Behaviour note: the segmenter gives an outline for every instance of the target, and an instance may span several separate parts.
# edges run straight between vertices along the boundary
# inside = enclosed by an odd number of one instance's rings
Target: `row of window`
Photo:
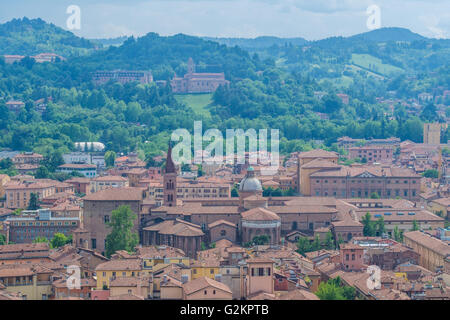
[[[410,195],[415,198],[418,192],[415,190],[411,190],[411,193],[408,189],[404,189],[403,192],[399,189],[392,190],[388,188],[385,193],[385,197],[398,196],[402,196],[407,197]],[[336,196],[346,197],[347,195],[346,190],[341,190],[340,194],[336,191],[323,190],[323,192],[317,188],[315,191],[316,196],[331,196],[338,197]],[[351,197],[354,198],[356,197],[361,198],[362,196],[367,197],[374,193],[378,194],[378,196],[382,196],[382,190],[370,190],[372,191],[367,190],[363,191],[359,190],[358,191],[352,190],[351,193]]]
[[[381,184],[384,182],[381,180],[376,180],[378,181],[372,180],[351,180],[351,183],[370,183],[374,184],[375,182],[379,184]],[[400,184],[400,180],[396,180],[392,183],[396,184]],[[411,182],[412,184],[416,184],[417,183],[416,180],[412,180]],[[338,180],[333,180],[333,182],[331,182],[335,184],[338,183]],[[326,184],[330,181],[326,180],[322,180],[324,181],[322,182]],[[387,184],[391,184],[391,180],[387,180],[386,182]],[[404,184],[408,184],[408,180],[404,180],[403,182]],[[319,184],[320,182],[321,184],[321,180],[316,180],[315,182]],[[344,179],[341,180],[342,183],[346,183],[346,180]]]

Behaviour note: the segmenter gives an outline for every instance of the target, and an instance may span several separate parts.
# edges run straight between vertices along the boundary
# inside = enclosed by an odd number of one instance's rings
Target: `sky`
[[[200,36],[253,38],[259,36],[302,37],[308,40],[317,40],[332,36],[347,36],[370,31],[366,21],[373,16],[365,11],[374,4],[379,8],[379,26],[384,27],[403,27],[425,36],[435,38],[450,38],[450,0],[444,0],[15,0],[13,1],[0,1],[0,22],[3,23],[14,18],[40,18],[68,30],[67,23],[69,16],[67,9],[71,4],[80,7],[80,30],[70,30],[77,35],[89,38],[111,38],[121,36],[142,36],[149,32],[155,32],[161,35],[171,35],[179,33]]]

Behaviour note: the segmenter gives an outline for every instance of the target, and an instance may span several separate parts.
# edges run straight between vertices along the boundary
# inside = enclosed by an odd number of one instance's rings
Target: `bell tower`
[[[169,146],[167,154],[166,165],[163,176],[163,192],[164,198],[163,205],[168,206],[176,206],[177,200],[177,185],[176,187],[177,170],[175,165],[172,159],[172,147],[169,141]]]
[[[188,74],[192,74],[195,73],[195,64],[192,58],[190,57],[188,61],[187,68],[187,72]]]

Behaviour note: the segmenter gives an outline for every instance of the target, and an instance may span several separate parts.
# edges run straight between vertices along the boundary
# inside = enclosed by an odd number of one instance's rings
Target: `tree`
[[[327,249],[331,250],[335,248],[332,232],[330,231],[328,231],[326,236],[325,245],[326,249]]]
[[[420,229],[419,222],[418,224],[417,220],[414,219],[412,225],[413,223],[411,231],[419,231]]]
[[[378,193],[376,192],[372,192],[370,196],[371,199],[380,199],[380,197]]]
[[[105,158],[105,163],[108,168],[114,167],[115,164],[116,154],[114,151],[108,151],[105,153],[104,160]]]
[[[236,187],[233,187],[232,191],[231,189],[231,197],[239,197],[238,189]]]
[[[46,166],[40,166],[37,170],[35,176],[36,179],[44,179],[49,178],[49,172]]]
[[[111,212],[111,221],[106,224],[113,229],[111,232],[106,238],[106,256],[109,257],[117,251],[120,250],[125,250],[129,252],[133,252],[135,247],[138,243],[138,235],[135,233],[133,233],[134,220],[136,219],[136,215],[133,212],[129,206],[120,206],[119,208]]]
[[[29,204],[28,205],[27,210],[36,210],[40,208],[38,202],[38,198],[36,194],[35,193],[31,193],[30,196]]]
[[[51,240],[51,244],[52,248],[58,248],[63,246],[72,242],[72,236],[68,237],[62,233],[55,233],[53,239]]]
[[[310,252],[312,251],[312,247],[310,242],[308,238],[304,237],[300,237],[297,243],[297,248],[298,248],[297,252],[303,255],[308,252]]]
[[[316,235],[312,244],[312,251],[315,251],[320,250],[321,246],[321,243],[319,235]]]
[[[33,243],[49,243],[50,245],[50,241],[47,238],[43,237],[36,237],[33,241]]]
[[[403,242],[403,233],[399,230],[398,226],[395,226],[394,231],[394,240],[398,242]]]
[[[385,232],[385,224],[383,216],[381,216],[376,222],[376,235],[378,236],[382,236]]]
[[[6,236],[2,234],[0,234],[0,245],[4,245],[8,244],[6,242]]]
[[[425,171],[422,175],[427,178],[431,178],[436,179],[439,177],[439,171],[434,169],[429,169]]]
[[[252,239],[252,243],[255,245],[266,245],[270,243],[270,236],[266,235],[259,235],[261,236],[256,236]]]
[[[362,223],[364,227],[363,230],[363,235],[368,237],[375,236],[375,229],[373,221],[371,221],[371,216],[369,212],[368,212],[363,216]]]
[[[354,287],[342,285],[344,284],[339,276],[333,279],[330,279],[326,282],[321,282],[318,289],[315,293],[321,300],[354,300],[356,296],[356,290]]]

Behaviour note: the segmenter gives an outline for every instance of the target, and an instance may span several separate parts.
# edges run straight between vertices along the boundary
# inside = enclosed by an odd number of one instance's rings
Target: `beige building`
[[[419,263],[421,266],[433,272],[434,272],[439,268],[445,268],[445,262],[448,258],[450,254],[450,246],[442,240],[435,238],[423,232],[419,231],[412,231],[404,234],[404,244],[412,249],[416,252],[420,254]]]
[[[111,280],[109,288],[110,288],[110,297],[114,297],[123,295],[130,294],[148,299],[152,298],[153,284],[151,280],[151,277],[147,276],[136,277],[119,276]]]
[[[428,209],[432,212],[439,215],[444,218],[450,218],[450,197],[446,197],[448,198],[443,198],[432,200],[428,205]]]
[[[38,266],[14,265],[9,265],[0,269],[0,284],[6,287],[6,291],[11,293],[20,294],[24,300],[47,300],[52,293],[52,283],[51,278],[53,271],[46,268],[45,269]]]
[[[4,197],[5,195],[5,185],[10,181],[10,177],[8,175],[4,174],[0,174],[0,198]]]
[[[273,269],[273,262],[271,259],[263,258],[253,258],[247,260],[248,269],[247,282],[247,291],[248,296],[256,295],[260,293],[273,294],[274,292]]]
[[[121,188],[128,187],[129,185],[128,179],[124,177],[120,176],[103,176],[101,177],[97,177],[91,180],[90,183],[90,193],[94,193],[105,189],[112,188]]]
[[[206,277],[202,277],[188,282],[183,285],[183,300],[232,300],[232,292],[228,286],[222,283]]]
[[[6,207],[10,209],[24,209],[28,207],[29,201],[32,193],[36,194],[39,200],[51,196],[56,193],[55,183],[43,182],[35,181],[13,182],[11,181],[6,184],[4,188],[6,193]]]
[[[324,164],[326,164],[325,168],[329,168],[326,166],[330,166],[330,169],[335,169],[337,166],[339,157],[338,153],[325,151],[325,150],[318,149],[310,151],[303,152],[298,155],[297,168],[297,176],[298,180],[297,185],[302,195],[311,195],[312,192],[310,188],[309,176],[313,173],[318,171],[324,168]],[[315,160],[319,160],[322,162],[315,165],[305,166],[307,164]]]
[[[440,143],[440,137],[442,125],[438,123],[425,123],[424,125],[423,138],[424,144],[432,144],[439,145]]]

